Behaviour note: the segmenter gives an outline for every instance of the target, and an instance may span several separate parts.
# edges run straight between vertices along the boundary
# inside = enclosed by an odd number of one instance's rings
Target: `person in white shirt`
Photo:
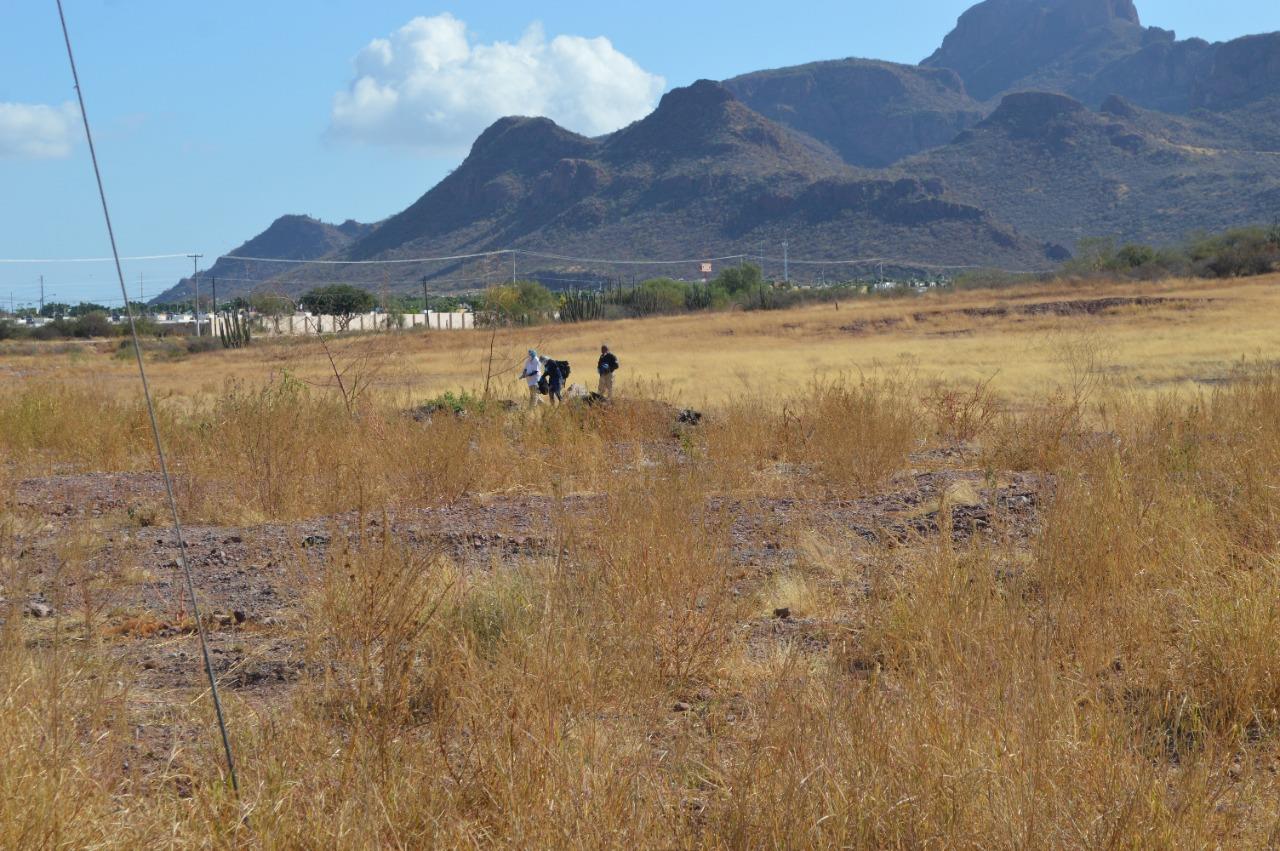
[[[539,400],[538,384],[541,371],[541,361],[536,350],[530,349],[520,377],[526,381],[529,389],[529,404],[531,408],[537,405]]]

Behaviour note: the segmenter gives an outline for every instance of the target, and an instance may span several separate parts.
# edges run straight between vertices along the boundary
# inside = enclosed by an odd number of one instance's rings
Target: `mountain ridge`
[[[232,253],[295,260],[300,264],[237,266],[224,257],[205,276],[268,280],[271,287],[295,293],[330,275],[302,260],[386,260],[521,248],[561,254],[621,257],[758,253],[760,244],[788,239],[795,251],[828,258],[890,253],[928,263],[1044,268],[1070,254],[1066,246],[1089,234],[1167,243],[1195,229],[1271,220],[1280,196],[1280,32],[1211,43],[1143,25],[1133,0],[984,0],[963,13],[938,50],[916,66],[853,57],[738,75],[720,83],[704,80],[667,92],[652,114],[601,138],[584,137],[543,118],[511,116],[497,120],[478,136],[462,164],[408,207],[375,225],[328,225],[301,217],[285,217]],[[344,279],[402,289],[427,284],[460,287],[499,280],[508,272],[475,261],[397,265],[394,279],[379,267],[341,266]],[[550,263],[527,274],[566,277],[616,273],[613,267]]]

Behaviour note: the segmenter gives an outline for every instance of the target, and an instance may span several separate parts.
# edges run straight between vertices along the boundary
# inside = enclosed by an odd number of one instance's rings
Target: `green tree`
[[[428,305],[428,309],[432,311],[441,313],[454,312],[462,308],[462,303],[457,297],[451,296],[432,296],[429,300]]]
[[[280,322],[283,316],[293,314],[294,306],[291,300],[284,296],[272,293],[252,293],[248,299],[249,308],[271,323],[276,333],[280,333]]]
[[[1116,252],[1115,241],[1108,237],[1089,237],[1078,240],[1076,253],[1072,260],[1066,262],[1063,267],[1066,272],[1078,274],[1092,274],[1105,271],[1114,267]]]
[[[513,284],[495,286],[486,291],[484,299],[484,309],[488,312],[505,319],[523,322],[530,322],[550,317],[558,306],[558,299],[549,289],[534,281],[520,281]]]
[[[1152,247],[1139,244],[1126,244],[1116,252],[1113,265],[1122,270],[1139,268],[1154,263],[1157,259],[1157,252]]]
[[[738,266],[726,268],[712,281],[712,285],[733,296],[752,293],[764,287],[764,281],[760,268],[753,264],[743,264]]]
[[[300,298],[299,303],[303,308],[315,314],[334,316],[339,329],[345,332],[354,316],[371,311],[377,305],[374,296],[366,290],[347,284],[336,284],[310,290]]]
[[[71,328],[73,336],[80,338],[108,337],[117,336],[118,331],[117,326],[113,325],[105,312],[96,311],[82,314],[76,319]]]

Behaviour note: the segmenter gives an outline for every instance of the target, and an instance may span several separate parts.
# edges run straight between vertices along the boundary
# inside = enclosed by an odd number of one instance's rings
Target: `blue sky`
[[[193,251],[206,254],[205,264],[261,230],[281,213],[306,213],[329,221],[381,219],[412,202],[462,159],[467,139],[501,112],[548,112],[574,130],[599,133],[642,113],[663,90],[704,77],[718,79],[753,70],[852,55],[915,63],[931,52],[972,0],[924,0],[762,3],[655,0],[634,4],[591,2],[405,2],[401,0],[223,0],[211,4],[174,0],[64,0],[122,251],[126,256]],[[64,107],[74,96],[53,0],[9,0],[0,29],[0,258],[99,257],[109,253],[77,116]],[[1272,0],[1138,0],[1144,23],[1215,41],[1280,28],[1280,4]],[[46,295],[72,301],[117,295],[107,264],[0,264],[0,299],[27,303],[38,295],[37,275],[46,274]],[[191,269],[186,259],[127,263],[130,286],[154,293]]]

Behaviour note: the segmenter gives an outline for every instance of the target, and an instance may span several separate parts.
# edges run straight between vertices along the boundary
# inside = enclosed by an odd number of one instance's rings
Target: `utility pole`
[[[429,315],[428,283],[428,277],[424,274],[421,279],[421,283],[423,296],[423,301],[424,305],[423,310],[424,315]]]
[[[514,284],[517,279],[517,253],[514,249],[511,251],[512,257],[512,283]]]
[[[144,295],[143,280],[143,273],[139,272],[139,300],[140,304],[145,303]]]
[[[784,283],[789,284],[789,266],[788,243],[785,239],[782,243],[784,266]]]
[[[40,315],[43,316],[44,312],[45,300],[44,281],[44,277],[42,274],[40,277]]]
[[[186,256],[193,260],[193,277],[194,299],[195,333],[197,337],[201,335],[198,282],[198,260],[202,258],[203,254],[191,254]]]
[[[215,325],[218,309],[218,305],[216,283],[216,276],[212,280],[212,307],[210,319],[210,336],[215,335]]]

